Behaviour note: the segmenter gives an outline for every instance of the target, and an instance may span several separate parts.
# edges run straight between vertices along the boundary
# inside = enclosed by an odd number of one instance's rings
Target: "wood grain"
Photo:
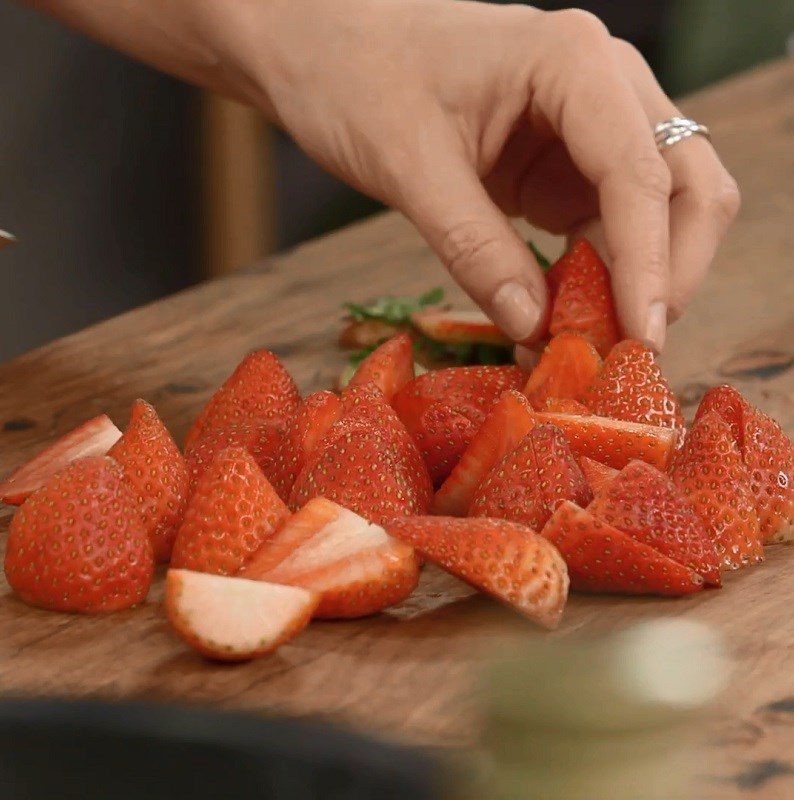
[[[6,591],[0,598],[0,688],[3,692],[177,698],[243,708],[326,716],[414,742],[465,746],[476,740],[477,718],[472,689],[479,663],[503,642],[545,635],[431,567],[414,598],[391,612],[366,621],[317,624],[271,658],[236,667],[207,664],[169,635],[158,606],[160,580],[145,607],[107,617],[80,618],[29,609]],[[246,351],[266,345],[283,357],[304,391],[328,385],[342,360],[334,345],[342,301],[390,292],[414,293],[440,282],[459,298],[414,230],[396,214],[386,214],[254,267],[127,314],[51,344],[0,367],[0,474],[12,469],[54,436],[102,410],[124,425],[131,401],[141,395],[153,402],[179,438],[198,408]],[[711,126],[716,146],[743,189],[744,209],[692,311],[672,328],[664,363],[690,414],[707,385],[729,379],[794,432],[794,282],[791,277],[791,254],[794,250],[794,118],[790,100],[794,86],[794,61],[774,64],[688,99],[682,108]],[[572,596],[559,637],[583,630],[609,629],[643,617],[675,615],[705,621],[722,631],[736,660],[738,678],[721,703],[701,797],[774,798],[794,796],[794,673],[789,665],[794,647],[794,549],[770,549],[766,566],[728,577],[726,588],[676,602]],[[536,240],[551,251],[559,245],[541,233]],[[0,528],[6,528],[11,510],[0,511]]]

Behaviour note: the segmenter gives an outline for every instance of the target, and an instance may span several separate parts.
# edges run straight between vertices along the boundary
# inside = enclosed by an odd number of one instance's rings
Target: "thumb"
[[[465,159],[448,158],[433,160],[432,170],[416,170],[403,188],[400,209],[415,225],[445,265],[453,278],[507,336],[517,342],[529,342],[541,335],[546,321],[547,297],[546,283],[536,259],[505,216],[491,200],[471,166]]]

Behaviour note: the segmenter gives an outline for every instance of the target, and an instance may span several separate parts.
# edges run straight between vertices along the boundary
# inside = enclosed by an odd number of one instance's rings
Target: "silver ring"
[[[710,132],[708,127],[691,119],[682,117],[672,117],[656,125],[654,129],[654,137],[657,147],[660,151],[694,135],[701,135],[710,140]]]

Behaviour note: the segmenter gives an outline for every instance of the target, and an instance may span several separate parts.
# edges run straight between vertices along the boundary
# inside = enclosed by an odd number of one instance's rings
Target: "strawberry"
[[[466,516],[477,489],[489,471],[507,454],[512,451],[537,422],[528,400],[517,391],[511,390],[504,393],[494,406],[453,469],[436,494],[433,504],[433,513],[450,516]]]
[[[729,426],[750,476],[750,489],[755,501],[762,539],[766,542],[789,541],[794,535],[794,444],[773,419],[753,406],[733,387],[722,385],[709,390],[702,399],[695,416],[696,421],[709,411],[717,412]]]
[[[642,461],[631,461],[593,501],[587,509],[589,513],[637,540],[649,545],[664,555],[700,574],[706,582],[716,586],[720,585],[719,561],[714,544],[709,538],[702,521],[689,501],[667,475]]]
[[[467,418],[457,413],[444,403],[437,403],[427,407],[417,421],[409,417],[409,431],[417,445],[424,460],[434,485],[439,485],[449,474],[456,464],[476,433],[476,426]]]
[[[387,402],[391,402],[395,394],[410,381],[414,379],[414,364],[412,340],[408,333],[400,333],[379,346],[364,359],[349,382],[348,386],[361,386],[371,383],[377,386],[383,394]]]
[[[124,478],[134,495],[152,545],[155,559],[164,562],[169,560],[176,532],[182,520],[189,487],[189,475],[185,460],[167,429],[152,406],[140,398],[133,404],[129,424],[124,434],[109,451],[109,455],[122,466]]]
[[[470,506],[469,515],[507,519],[524,524],[536,530],[540,530],[562,500],[571,500],[583,506],[591,501],[592,493],[571,453],[568,443],[561,431],[553,426],[544,424],[535,426],[515,449],[494,466],[480,485]]]
[[[601,258],[587,240],[581,239],[575,243],[553,266],[546,275],[552,299],[549,332],[552,337],[565,332],[578,333],[589,341],[604,358],[620,338],[609,273]]]
[[[175,633],[192,647],[208,658],[231,662],[247,660],[270,653],[302,631],[310,620],[319,600],[315,593],[299,588],[179,569],[168,569],[164,604],[167,617]]]
[[[639,342],[625,339],[614,346],[604,361],[603,369],[583,397],[583,401],[593,414],[626,421],[666,427],[681,431],[684,425],[680,404],[663,375],[651,350]]]
[[[250,454],[242,448],[236,447],[221,451],[198,480],[188,502],[183,519],[174,543],[171,564],[174,568],[229,575],[234,575],[289,516],[289,511],[265,477]]]
[[[435,341],[449,344],[478,343],[509,347],[514,343],[480,310],[457,310],[427,309],[414,312],[411,316],[411,321],[422,334]]]
[[[693,593],[703,589],[703,578],[695,572],[662,554],[649,545],[637,540],[606,523],[569,501],[565,501],[560,505],[542,530],[542,535],[558,548],[567,565],[572,589],[585,592],[679,596]]]
[[[541,410],[554,413],[572,414],[582,416],[590,415],[589,409],[580,402],[569,398],[562,398],[548,397]]]
[[[310,457],[293,486],[289,501],[290,508],[296,510],[315,497],[326,497],[378,524],[394,516],[420,513],[425,507],[417,491],[404,461],[389,431],[366,419],[347,418],[335,423],[321,444]]]
[[[30,494],[48,482],[53,475],[77,459],[89,456],[98,456],[105,455],[122,434],[105,413],[89,420],[63,436],[16,470],[0,484],[0,500],[11,505],[19,505],[25,501]]]
[[[580,456],[579,461],[580,468],[594,496],[604,490],[619,473],[619,471],[607,465],[600,462],[584,456]]]
[[[386,524],[387,532],[412,546],[423,556],[480,590],[511,606],[543,627],[554,629],[559,623],[567,597],[568,578],[564,562],[557,551],[544,539],[525,526],[510,521],[481,518],[460,519],[445,517],[403,517]]]
[[[124,480],[122,468],[108,456],[92,456],[77,460],[57,473],[43,486],[31,494],[11,521],[5,555],[5,575],[12,589],[25,602],[49,610],[86,613],[117,611],[145,601],[153,578],[154,560],[151,545],[131,492]]]
[[[365,319],[361,320],[351,320],[345,327],[340,334],[338,342],[341,347],[349,349],[361,349],[374,347],[399,333],[404,326],[400,324],[392,324],[379,319]]]
[[[579,401],[593,382],[601,369],[601,357],[588,341],[578,334],[564,332],[553,338],[544,351],[537,366],[532,371],[523,391],[536,409],[543,410],[547,400],[551,398],[569,399]]]
[[[286,502],[294,482],[309,457],[341,414],[341,402],[337,395],[329,391],[318,391],[308,396],[288,423],[285,432],[276,449],[272,465],[265,471],[279,495]]]
[[[322,597],[314,616],[321,618],[354,618],[376,613],[403,600],[411,594],[419,580],[418,561],[412,549],[405,544],[389,536],[382,527],[370,523],[358,515],[324,498],[314,498],[288,520],[279,530],[273,539],[265,543],[239,574],[243,577],[302,587],[316,592]]]
[[[543,412],[537,415],[539,421],[549,422],[559,427],[568,438],[574,454],[580,457],[586,456],[616,469],[622,469],[630,460],[639,459],[651,464],[662,470],[666,469],[675,451],[678,438],[677,433],[670,429],[594,416],[585,416]]]
[[[754,499],[750,489],[750,478],[728,425],[716,412],[705,412],[690,429],[672,467],[671,477],[680,490],[686,495],[705,524],[707,533],[715,545],[723,569],[735,569],[763,561],[763,551]]]
[[[230,376],[209,400],[189,431],[184,443],[187,449],[205,429],[228,429],[238,425],[263,421],[274,422],[277,428],[283,428],[288,420],[297,409],[300,401],[300,394],[293,380],[278,358],[268,350],[258,350],[247,355]]]

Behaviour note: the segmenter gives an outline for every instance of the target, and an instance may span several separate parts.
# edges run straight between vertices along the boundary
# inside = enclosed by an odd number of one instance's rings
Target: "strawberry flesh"
[[[512,341],[480,310],[446,310],[428,309],[415,312],[411,315],[411,320],[421,333],[435,341],[452,344],[465,343],[480,343],[507,347],[512,345]]]

